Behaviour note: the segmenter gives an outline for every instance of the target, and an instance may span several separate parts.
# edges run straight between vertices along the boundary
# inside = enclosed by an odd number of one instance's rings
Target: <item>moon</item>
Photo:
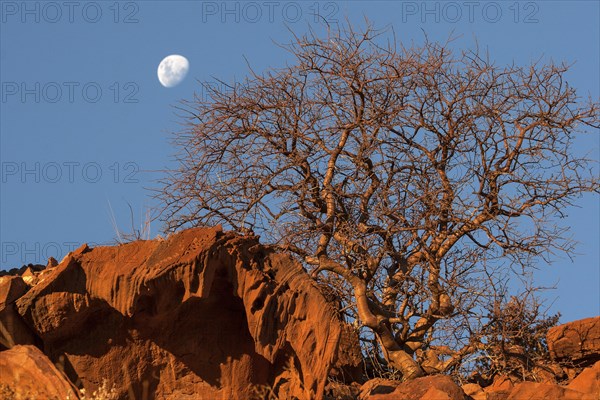
[[[162,60],[159,65],[157,71],[158,79],[163,86],[169,88],[176,86],[184,80],[189,70],[189,61],[184,56],[178,55],[169,55]]]

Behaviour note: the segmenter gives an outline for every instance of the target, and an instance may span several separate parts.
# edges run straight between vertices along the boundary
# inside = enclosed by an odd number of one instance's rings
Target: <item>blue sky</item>
[[[155,187],[158,171],[170,165],[173,150],[169,144],[169,133],[180,128],[174,105],[203,92],[199,82],[236,81],[247,74],[247,60],[255,70],[284,65],[287,54],[273,43],[289,41],[289,29],[303,33],[310,22],[318,27],[347,20],[362,26],[365,16],[379,27],[391,25],[401,41],[423,41],[423,31],[433,40],[446,40],[450,34],[457,36],[456,47],[471,48],[476,41],[499,64],[523,64],[539,58],[574,63],[567,80],[583,94],[599,99],[600,43],[600,7],[598,1],[498,1],[494,2],[332,1],[248,1],[244,2],[184,1],[1,1],[0,28],[0,158],[2,169],[0,196],[0,240],[2,248],[0,268],[5,269],[28,263],[44,263],[49,255],[59,258],[81,243],[110,243],[115,237],[109,204],[120,229],[131,232],[130,203],[137,228],[145,208],[154,204],[148,188]],[[548,293],[552,311],[562,311],[564,321],[600,314],[599,230],[600,222],[598,197],[586,196],[577,202],[579,207],[568,210],[567,224],[580,244],[573,262],[562,256],[549,266],[542,265],[537,275],[540,285],[558,284],[558,289]],[[162,88],[155,74],[159,61],[168,54],[181,54],[189,59],[191,68],[186,80],[176,88]],[[577,142],[578,149],[589,151],[591,157],[598,159],[599,137],[598,131]],[[159,223],[152,224],[152,238],[161,231]]]

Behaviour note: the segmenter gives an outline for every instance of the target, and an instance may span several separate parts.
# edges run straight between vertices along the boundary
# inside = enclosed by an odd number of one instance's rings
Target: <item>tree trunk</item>
[[[379,336],[386,359],[390,365],[402,373],[403,378],[408,380],[423,376],[425,373],[418,363],[405,351],[396,342],[392,337],[392,343],[386,344],[386,342],[380,334]]]
[[[424,372],[417,362],[405,351],[398,344],[394,338],[389,328],[384,321],[384,317],[374,315],[368,305],[367,291],[365,283],[357,279],[353,284],[359,319],[368,327],[371,328],[378,337],[382,346],[386,360],[396,369],[401,372],[405,379],[413,379],[424,375]]]

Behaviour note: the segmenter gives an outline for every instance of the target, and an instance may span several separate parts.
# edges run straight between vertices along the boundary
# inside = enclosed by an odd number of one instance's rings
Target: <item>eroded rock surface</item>
[[[547,400],[551,399],[572,400],[595,400],[591,395],[579,392],[559,385],[547,383],[527,382],[521,382],[516,385],[507,398],[507,400],[520,400],[524,399],[533,400]]]
[[[436,399],[443,400],[466,400],[467,398],[463,391],[449,376],[439,375],[434,375],[415,379],[411,381],[403,382],[392,381],[383,379],[374,379],[367,382],[361,387],[360,400],[432,400]]]
[[[105,382],[116,389],[119,399],[211,399],[266,399],[273,395],[280,399],[460,400],[566,399],[579,400],[600,400],[600,362],[593,363],[600,358],[600,317],[577,321],[550,329],[548,343],[558,374],[566,367],[569,381],[546,379],[538,373],[538,382],[513,382],[509,376],[497,375],[492,384],[458,386],[447,376],[435,375],[404,382],[374,379],[364,383],[359,343],[354,329],[340,320],[329,298],[293,259],[259,244],[258,238],[223,232],[220,228],[201,228],[184,231],[165,240],[139,241],[119,246],[90,248],[86,244],[70,254],[60,263],[50,259],[47,268],[27,266],[17,271],[19,275],[0,277],[0,396],[23,389],[39,398],[76,398],[75,385],[91,393]]]
[[[573,390],[586,394],[589,394],[591,398],[595,393],[596,398],[600,399],[600,360],[591,367],[585,369],[574,379],[567,385],[567,388]]]
[[[17,345],[8,350],[0,352],[0,398],[7,399],[38,399],[55,400],[78,399],[77,391],[62,372],[35,346],[25,346]]]
[[[591,365],[600,360],[600,316],[597,317],[582,319],[551,328],[548,332],[547,337],[547,342],[551,357],[557,360],[568,360],[576,364],[584,366]]]
[[[0,276],[0,350],[8,349],[19,344],[36,344],[36,339],[34,334],[31,330],[23,321],[16,309],[15,304],[16,300],[28,291],[29,287],[21,276]]]
[[[267,389],[285,398],[314,399],[322,398],[328,374],[334,365],[336,372],[355,371],[360,349],[348,349],[345,328],[314,282],[297,262],[286,255],[275,253],[260,245],[256,237],[242,237],[222,232],[220,228],[198,228],[184,231],[163,241],[140,241],[113,247],[81,248],[70,254],[58,265],[43,272],[44,276],[15,302],[16,311],[34,333],[48,356],[55,363],[60,359],[69,378],[91,393],[106,379],[118,389],[120,398],[177,399],[240,399],[261,398]]]

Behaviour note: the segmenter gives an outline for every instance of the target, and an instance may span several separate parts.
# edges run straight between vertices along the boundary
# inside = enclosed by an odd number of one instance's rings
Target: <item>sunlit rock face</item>
[[[600,316],[575,321],[551,328],[548,332],[547,337],[547,342],[551,357],[556,360],[568,360],[577,365],[586,366],[591,365],[600,360]]]
[[[58,265],[36,274],[34,286],[12,281],[10,302],[13,312],[31,337],[23,334],[5,341],[7,349],[22,340],[35,341],[51,361],[59,365],[71,381],[91,393],[106,380],[118,390],[119,398],[176,399],[248,399],[270,390],[285,398],[322,398],[329,373],[343,371],[352,375],[360,371],[360,351],[356,340],[349,337],[348,330],[302,267],[287,255],[278,254],[259,244],[257,238],[226,233],[218,227],[192,229],[173,235],[166,240],[139,241],[117,246],[90,248],[83,246],[69,255]]]

